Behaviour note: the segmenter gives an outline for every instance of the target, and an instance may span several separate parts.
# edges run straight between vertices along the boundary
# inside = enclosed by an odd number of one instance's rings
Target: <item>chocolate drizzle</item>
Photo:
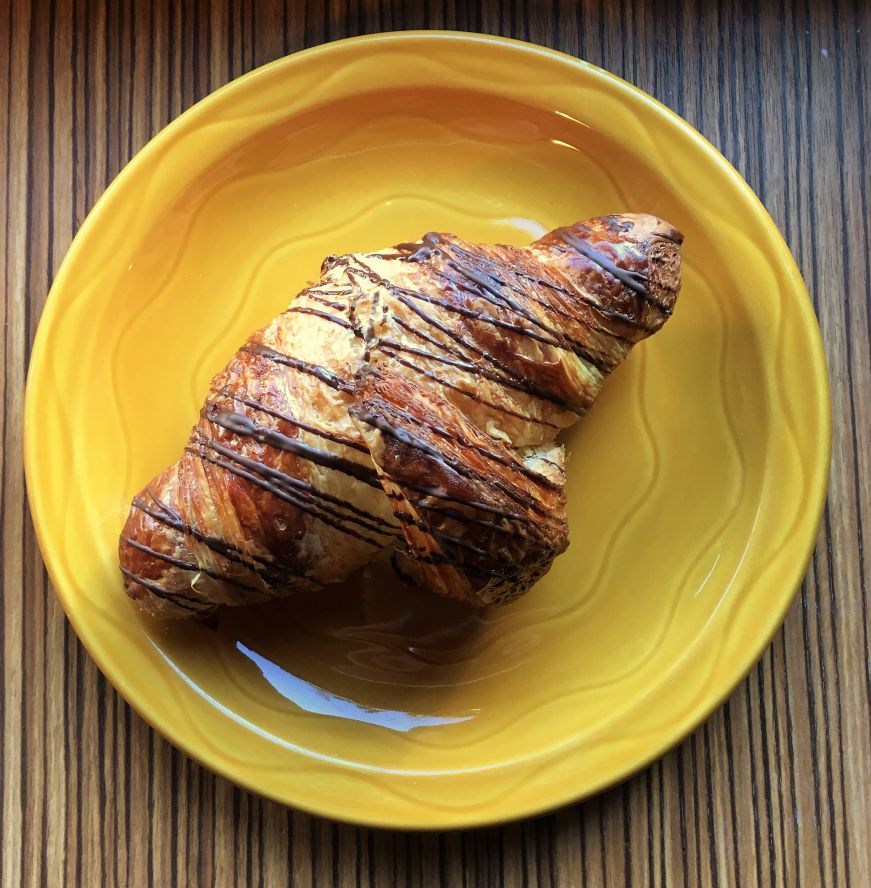
[[[381,258],[399,258],[416,263],[430,260],[433,255],[440,252],[441,240],[436,232],[428,232],[422,236],[419,242],[405,243],[396,245],[394,254],[381,254]]]
[[[210,609],[213,605],[209,603],[204,603],[177,592],[171,592],[153,581],[139,576],[121,565],[120,570],[126,579],[143,587],[157,597],[192,613],[196,613],[201,609]]]
[[[355,333],[356,332],[351,322],[346,319],[318,309],[312,308],[308,306],[292,306],[287,309],[286,313],[298,313],[311,315],[338,325]]]
[[[555,347],[571,351],[606,375],[613,367],[613,363],[601,355],[594,355],[583,345],[542,320],[523,306],[507,292],[513,289],[498,273],[493,262],[485,257],[473,257],[465,250],[455,244],[448,244],[450,258],[446,264],[476,286],[465,288],[497,307],[507,307],[517,316],[532,324],[546,335],[542,335],[524,326],[514,325],[514,331]],[[534,300],[543,307],[547,307],[540,301]],[[477,261],[480,267],[473,265]],[[526,299],[525,289],[522,294]]]
[[[241,351],[266,358],[274,362],[311,375],[335,390],[353,394],[355,389],[353,383],[340,377],[326,368],[311,364],[305,361],[282,354],[260,343],[249,343],[242,347]]]
[[[441,323],[418,306],[413,305],[412,299],[438,306],[471,319],[490,318],[488,316],[420,292],[401,287],[385,279],[360,262],[362,268],[349,270],[363,275],[373,283],[387,289],[396,295],[399,302],[407,307],[432,326],[449,336],[462,346],[476,353],[493,366],[502,371],[498,374],[478,364],[467,364],[468,371],[479,375],[505,386],[530,394],[581,415],[586,410],[583,405],[572,404],[559,396],[542,388],[527,378],[518,375],[512,371],[503,363],[454,330]],[[498,326],[517,326],[495,319]],[[426,355],[435,358],[431,352]]]
[[[199,441],[200,448],[187,448],[200,458],[244,479],[335,529],[369,544],[380,547],[384,544],[345,525],[350,523],[376,534],[387,536],[395,535],[394,531],[387,531],[354,515],[348,515],[322,502],[315,502],[315,497],[301,495],[294,482],[300,481],[267,465],[243,456],[208,439],[202,437]],[[206,447],[227,458],[222,459],[206,453]],[[322,500],[327,498],[322,494],[317,497]]]
[[[543,331],[544,335],[521,325],[513,324],[482,315],[479,319],[559,348],[570,350],[603,373],[609,373],[615,364],[604,356],[592,354],[587,347],[543,321],[506,292],[514,287],[500,276],[494,263],[485,256],[474,256],[451,240],[443,241],[435,233],[429,233],[422,238],[422,244],[401,244],[397,246],[397,256],[412,262],[430,261],[435,256],[445,256],[445,271],[436,272],[455,286],[459,283],[458,277],[448,274],[447,270],[454,271],[467,282],[459,284],[462,288],[500,308],[508,307],[515,315]],[[511,270],[515,279],[522,277],[534,283],[545,285],[573,299],[578,298],[590,307],[606,313],[597,302],[570,293],[556,284]],[[524,289],[521,296],[545,309],[573,319],[570,315]],[[587,322],[587,326],[607,336],[622,338],[617,334]],[[614,311],[614,316],[625,322],[634,323],[631,318]]]
[[[305,298],[340,312],[345,312],[348,308],[347,302],[341,302],[325,298],[318,294],[314,290],[310,289],[300,294],[297,299]],[[345,292],[334,293],[331,295],[349,295]]]
[[[399,426],[390,422],[386,415],[378,412],[370,406],[365,409],[357,409],[354,413],[357,419],[375,428],[383,434],[390,436],[399,442],[420,452],[452,470],[457,474],[497,490],[523,507],[538,512],[543,515],[549,516],[548,510],[534,499],[518,489],[513,489],[501,481],[495,474],[491,477],[481,473],[439,450],[418,436]],[[386,404],[381,404],[382,409],[386,408]]]
[[[473,500],[460,499],[437,488],[424,487],[404,481],[403,488],[420,494],[425,498],[432,498],[440,501],[470,508],[486,514],[492,514],[500,518],[508,519],[513,522],[530,523],[534,520],[528,516],[494,505]],[[422,499],[418,499],[415,504],[415,508],[429,509],[438,511],[441,507],[434,504],[425,503]],[[387,496],[393,500],[405,496],[397,489],[396,493],[386,490]]]
[[[503,507],[472,500],[459,499],[437,488],[414,486],[410,484],[404,484],[406,488],[421,494],[425,497],[429,497],[446,502],[450,502],[475,509],[482,512],[493,514],[499,517],[521,522],[529,522],[533,519],[525,515],[512,511],[507,510]],[[419,501],[418,506],[422,508],[438,508],[435,506],[431,506]]]
[[[209,568],[203,567],[195,563],[188,562],[152,548],[126,536],[122,536],[122,541],[136,549],[150,556],[187,571],[200,573],[222,582],[254,592],[261,592],[262,590],[241,582]]]
[[[479,454],[492,461],[497,462],[515,472],[522,474],[537,484],[556,490],[560,489],[560,485],[556,484],[546,477],[530,469],[521,462],[511,456],[472,442],[463,436],[452,433],[443,427],[426,421],[396,406],[391,406],[391,413],[411,424],[425,428],[443,438],[454,441],[464,447],[475,450]]]
[[[519,419],[523,421],[546,426],[556,429],[556,425],[545,420],[540,419],[493,402],[480,396],[477,392],[465,389],[413,363],[400,360],[394,355],[394,359],[406,366],[480,404],[491,409]],[[454,355],[462,359],[464,357],[461,352],[431,337],[399,317],[394,317],[395,323],[416,338],[434,345],[446,353]]]
[[[646,329],[643,324],[615,309],[604,305],[577,292],[570,292],[563,287],[542,277],[536,277],[517,269],[512,269],[513,276],[524,278],[534,283],[548,287],[573,301],[579,301],[603,316],[640,329]],[[409,243],[396,245],[396,254],[391,255],[381,254],[381,258],[401,258],[406,261],[417,262],[429,261],[435,256],[442,255],[444,242],[435,233],[431,232],[423,236],[420,243]],[[577,318],[555,306],[542,300],[534,294],[525,294],[546,309],[554,311],[573,321]],[[618,333],[588,323],[595,331],[620,339],[624,339]],[[458,245],[450,243],[450,247],[456,250],[462,249]],[[468,251],[461,251],[468,256]]]
[[[517,529],[504,523],[491,520],[485,520],[474,516],[468,515],[455,509],[447,508],[419,501],[414,505],[418,509],[423,509],[435,513],[437,517],[443,517],[456,520],[468,524],[473,524],[480,527],[508,534],[513,534],[517,533]]]
[[[647,289],[649,278],[639,272],[628,270],[620,267],[580,238],[569,229],[559,229],[556,233],[561,240],[604,270],[645,301],[654,306],[667,316],[671,316],[672,310],[669,306],[652,296]]]
[[[545,287],[572,303],[578,302],[602,317],[639,330],[647,330],[643,324],[631,317],[609,306],[604,305],[578,291],[571,292],[564,287],[543,277],[536,277],[522,270],[513,270],[516,276]],[[609,328],[596,323],[588,317],[569,312],[561,306],[534,296],[534,300],[539,304],[569,321],[578,321],[595,332],[614,339],[628,345],[632,345],[632,340]]]
[[[358,463],[324,450],[313,447],[275,430],[258,425],[254,420],[240,413],[216,411],[213,405],[207,405],[203,415],[208,421],[237,435],[249,437],[275,448],[303,458],[323,467],[338,471],[374,487],[378,487],[377,473],[374,468]]]
[[[299,420],[228,389],[222,388],[218,393],[288,424],[322,438],[362,452],[368,455],[368,449],[362,442],[310,424]]]
[[[213,552],[229,560],[240,564],[258,574],[267,582],[278,583],[282,581],[284,573],[291,573],[289,566],[282,564],[242,551],[228,542],[206,534],[182,520],[179,516],[151,492],[150,488],[145,488],[160,511],[153,510],[139,495],[133,499],[133,506],[155,520],[168,526],[181,533],[191,537],[204,545]]]

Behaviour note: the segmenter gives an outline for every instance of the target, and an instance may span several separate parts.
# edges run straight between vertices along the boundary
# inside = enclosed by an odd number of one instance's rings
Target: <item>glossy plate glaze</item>
[[[515,817],[565,803],[621,779],[675,743],[722,701],[763,650],[784,615],[811,551],[824,497],[830,449],[830,413],[825,365],[813,312],[795,264],[769,216],[735,171],[689,126],[651,98],[602,70],[539,47],[486,37],[428,32],[372,36],[320,47],[273,63],[216,92],[162,132],[125,169],[84,224],[56,279],[34,346],[26,404],[26,464],[33,516],[51,578],[79,635],[107,677],[146,719],[189,754],[240,784],[294,806],[358,823],[427,828],[477,824]],[[596,213],[653,211],[686,233],[683,293],[673,320],[615,373],[592,412],[568,435],[571,547],[534,591],[515,605],[482,613],[396,589],[389,578],[370,574],[308,598],[221,614],[217,628],[147,622],[123,595],[116,560],[117,537],[133,493],[179,454],[211,378],[252,330],[270,320],[317,271],[325,254],[382,247],[437,229],[476,239],[524,244],[546,230]]]

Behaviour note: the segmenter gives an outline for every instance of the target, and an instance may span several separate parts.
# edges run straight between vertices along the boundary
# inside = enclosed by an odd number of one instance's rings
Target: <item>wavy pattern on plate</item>
[[[266,67],[194,108],[161,134],[123,173],[86,222],[59,273],[35,343],[28,391],[26,457],[32,510],[48,568],[74,626],[102,669],[136,707],[173,741],[239,783],[305,808],[365,823],[377,806],[382,825],[441,826],[479,823],[551,807],[619,779],[677,740],[713,707],[747,669],[783,615],[812,544],[828,469],[828,396],[818,334],[799,276],[772,222],[738,176],[701,137],[648,97],[591,66],[533,47],[485,38],[427,34],[367,38],[309,51]],[[618,373],[569,444],[573,546],[529,598],[458,633],[447,613],[426,633],[413,606],[371,595],[333,601],[323,622],[292,609],[274,614],[270,629],[247,623],[245,646],[290,673],[360,705],[436,717],[473,715],[467,721],[397,730],[302,711],[283,698],[234,646],[239,634],[188,627],[177,635],[138,621],[115,579],[115,544],[128,496],[184,435],[194,387],[269,309],[274,311],[338,243],[367,247],[417,235],[422,227],[448,227],[470,237],[526,237],[505,227],[515,217],[551,226],[610,209],[650,210],[686,232],[687,285],[673,322]],[[209,305],[208,295],[236,292],[235,316]],[[51,443],[68,440],[71,459]],[[338,101],[348,114],[329,114]]]

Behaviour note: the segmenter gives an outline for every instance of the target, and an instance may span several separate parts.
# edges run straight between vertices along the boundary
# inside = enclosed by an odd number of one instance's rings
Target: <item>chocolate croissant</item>
[[[180,461],[160,474],[135,497],[119,543],[120,565],[128,595],[157,617],[203,616],[219,606],[248,604],[338,582],[377,557],[389,557],[397,573],[412,584],[478,605],[508,602],[529,589],[567,546],[564,453],[555,436],[590,408],[605,379],[638,341],[654,333],[671,315],[679,289],[681,233],[650,215],[603,216],[550,232],[526,248],[470,244],[450,234],[436,234],[380,252],[327,257],[319,281],[303,290],[271,324],[251,337],[215,379]]]

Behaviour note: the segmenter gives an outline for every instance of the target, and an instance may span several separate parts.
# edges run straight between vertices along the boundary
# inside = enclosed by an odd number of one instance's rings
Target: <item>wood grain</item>
[[[3,275],[2,408],[0,415],[2,494],[0,641],[2,748],[0,755],[0,885],[25,885],[308,885],[595,886],[871,885],[871,670],[868,603],[871,550],[862,540],[871,518],[871,249],[868,192],[871,5],[862,0],[731,2],[631,0],[494,2],[364,0],[234,3],[223,0],[35,3],[0,1],[0,266]],[[586,803],[507,827],[434,836],[353,829],[307,816],[243,792],[188,760],[145,725],[109,686],[78,642],[50,588],[28,516],[21,453],[23,391],[31,344],[50,282],[75,231],[104,188],[138,148],[190,104],[235,76],[292,50],[357,33],[423,27],[486,31],[550,45],[614,71],[673,107],[725,153],[761,197],[787,238],[811,290],[826,344],[833,386],[834,444],[831,490],[817,548],[801,592],[771,647],[725,706],[683,744],[628,783]]]

